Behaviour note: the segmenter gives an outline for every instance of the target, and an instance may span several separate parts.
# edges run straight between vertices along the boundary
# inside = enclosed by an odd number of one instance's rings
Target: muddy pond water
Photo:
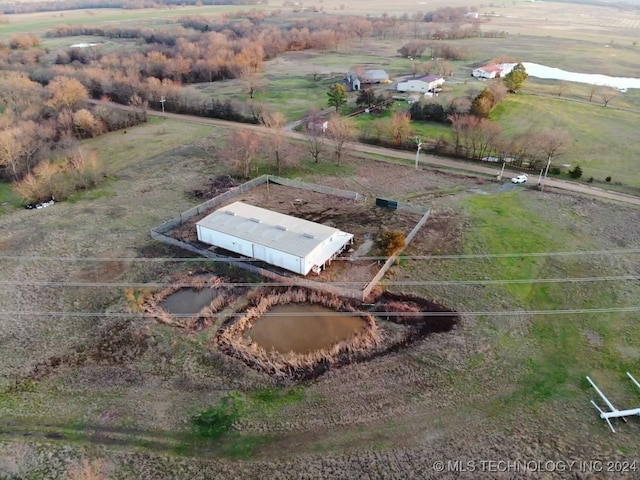
[[[192,288],[183,288],[170,295],[161,302],[161,307],[166,311],[172,314],[197,314],[201,309],[210,304],[219,293],[216,289],[206,287],[199,290]]]
[[[268,351],[274,350],[280,353],[294,352],[303,354],[330,347],[340,341],[347,339],[365,327],[365,320],[360,317],[341,314],[332,309],[320,305],[306,304],[275,305],[265,316],[256,320],[244,336],[250,338],[261,347]]]

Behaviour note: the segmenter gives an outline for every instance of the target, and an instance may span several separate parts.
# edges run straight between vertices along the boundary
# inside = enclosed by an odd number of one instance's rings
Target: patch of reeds
[[[194,330],[203,328],[211,324],[214,319],[214,315],[230,303],[232,295],[221,278],[214,275],[208,276],[195,276],[185,273],[174,277],[172,286],[146,296],[140,308],[141,312],[152,315],[162,323],[176,327]],[[205,288],[214,288],[221,290],[212,302],[191,317],[177,317],[164,309],[161,304],[166,298],[184,288],[190,288],[198,290]]]
[[[382,333],[372,316],[355,308],[348,302],[334,295],[300,288],[293,288],[283,291],[274,289],[256,297],[253,303],[243,316],[227,325],[219,331],[216,340],[221,349],[254,367],[271,374],[282,377],[299,377],[301,372],[314,371],[320,364],[324,368],[340,364],[348,363],[352,359],[359,357],[378,346],[382,339]],[[302,354],[291,352],[285,354],[274,351],[268,351],[243,335],[254,323],[274,306],[289,303],[318,304],[341,312],[357,312],[364,321],[364,328],[356,332],[349,338],[339,342],[328,348]]]

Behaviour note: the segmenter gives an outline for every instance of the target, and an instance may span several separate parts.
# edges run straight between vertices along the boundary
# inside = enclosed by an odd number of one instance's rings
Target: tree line
[[[88,91],[77,79],[58,75],[44,87],[28,78],[25,73],[8,71],[0,73],[0,103],[3,113],[0,117],[0,179],[14,182],[15,188],[25,201],[34,202],[47,199],[54,194],[59,200],[79,189],[88,188],[101,180],[101,167],[98,159],[95,155],[79,151],[77,140],[85,138],[94,137],[107,132],[136,125],[147,120],[144,111],[125,112],[99,107],[86,106]]]
[[[151,0],[62,0],[54,2],[46,1],[24,2],[14,2],[0,3],[0,11],[4,14],[17,14],[43,12],[49,12],[84,9],[115,9],[119,8],[124,9],[139,9],[164,7],[168,6],[223,5],[253,5],[264,3],[264,0]]]

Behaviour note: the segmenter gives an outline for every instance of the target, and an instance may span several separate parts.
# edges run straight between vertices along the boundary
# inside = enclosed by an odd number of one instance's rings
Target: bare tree
[[[618,90],[615,89],[611,87],[602,87],[599,89],[599,93],[603,103],[603,107],[607,107],[609,102],[618,96]]]
[[[409,112],[394,112],[391,117],[391,121],[389,125],[389,134],[392,140],[395,145],[401,145],[404,141],[412,136],[411,123],[411,118]]]
[[[549,170],[552,160],[559,155],[569,146],[571,139],[567,131],[562,129],[555,129],[553,130],[545,130],[536,135],[536,142],[538,146],[538,150],[547,158],[547,162],[544,174],[545,180]]]
[[[286,119],[282,113],[278,112],[273,113],[263,112],[260,118],[260,122],[270,130],[267,136],[266,142],[270,148],[274,159],[278,175],[280,175],[282,168],[289,161],[291,150],[288,148],[289,144],[284,134],[284,127],[286,123]]]
[[[341,117],[338,115],[333,115],[329,120],[327,131],[328,137],[332,140],[334,157],[337,165],[340,164],[347,151],[347,144],[355,138],[355,127],[352,120],[346,117]]]
[[[19,128],[15,126],[15,128],[0,131],[0,165],[6,168],[11,174],[14,180],[17,180],[20,176],[23,170],[22,164],[24,149],[24,144],[22,140],[23,135]]]
[[[258,137],[255,132],[247,129],[234,130],[229,137],[225,146],[219,150],[220,157],[246,178],[250,176],[252,166],[256,159],[258,148]]]
[[[249,67],[242,70],[241,78],[244,84],[245,90],[251,100],[254,98],[254,94],[260,90],[265,84],[263,76],[260,72]]]
[[[567,82],[562,81],[557,84],[555,88],[556,94],[560,97],[567,91],[569,86]]]
[[[307,149],[315,163],[319,163],[319,159],[326,149],[325,132],[323,126],[323,118],[313,114],[308,117],[308,119],[304,129]]]
[[[589,89],[589,102],[592,102],[593,96],[598,92],[599,86],[597,85],[591,85]]]

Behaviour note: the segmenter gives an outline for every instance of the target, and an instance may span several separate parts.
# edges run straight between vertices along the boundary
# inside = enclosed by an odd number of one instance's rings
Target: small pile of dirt
[[[194,189],[188,193],[195,198],[206,200],[213,198],[237,186],[241,182],[229,175],[219,175],[214,177],[210,177],[207,183],[202,187]]]
[[[455,312],[440,304],[415,296],[395,294],[390,292],[385,292],[378,299],[375,305],[376,312],[388,312],[390,315],[380,317],[388,321],[405,325],[412,327],[413,332],[407,337],[407,341],[414,341],[432,333],[439,333],[451,331],[458,322],[458,316]]]

